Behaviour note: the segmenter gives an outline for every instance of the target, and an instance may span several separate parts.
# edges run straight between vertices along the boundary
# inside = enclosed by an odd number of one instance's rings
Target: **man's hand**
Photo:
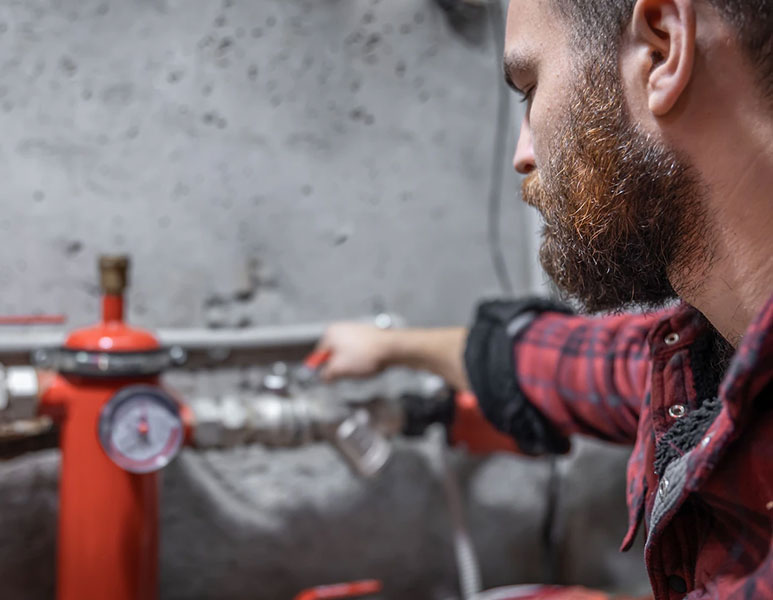
[[[429,371],[438,375],[454,387],[461,390],[469,388],[463,362],[463,355],[467,334],[466,328],[408,329],[383,330],[371,325],[356,323],[337,323],[330,326],[319,343],[317,350],[330,352],[330,358],[321,373],[323,379],[329,381],[343,377],[366,377],[376,375],[388,367],[397,366]]]
[[[330,358],[321,370],[321,374],[324,380],[328,381],[344,377],[366,377],[376,375],[389,365],[391,355],[391,342],[395,331],[385,330],[369,324],[343,322],[331,325],[327,330],[317,346],[317,351],[330,351]]]

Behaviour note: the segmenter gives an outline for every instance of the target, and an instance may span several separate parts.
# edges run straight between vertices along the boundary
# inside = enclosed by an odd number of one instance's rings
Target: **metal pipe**
[[[159,329],[156,334],[162,346],[171,349],[174,367],[189,369],[197,368],[247,366],[270,363],[279,360],[294,361],[303,359],[314,347],[327,328],[328,323],[315,323],[234,329],[209,329],[203,328]],[[63,331],[37,331],[3,332],[0,336],[0,365],[21,365],[45,363],[45,351],[63,346],[66,337]],[[403,323],[402,319],[392,315],[384,314],[359,320],[385,328]]]
[[[158,329],[158,337],[162,345],[171,350],[176,368],[191,368],[248,366],[258,364],[269,364],[275,361],[299,361],[309,354],[324,333],[327,325],[321,323],[238,329]]]

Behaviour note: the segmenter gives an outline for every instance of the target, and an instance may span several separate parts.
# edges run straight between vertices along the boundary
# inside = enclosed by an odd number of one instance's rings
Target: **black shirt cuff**
[[[498,300],[485,302],[479,305],[474,323],[469,334],[465,351],[465,361],[468,377],[482,412],[497,429],[513,437],[521,450],[526,454],[565,453],[570,449],[569,440],[556,431],[552,424],[528,399],[520,387],[517,379],[513,352],[514,344],[532,321],[540,314],[547,311],[571,314],[571,310],[562,304],[541,298],[526,298],[518,300]]]

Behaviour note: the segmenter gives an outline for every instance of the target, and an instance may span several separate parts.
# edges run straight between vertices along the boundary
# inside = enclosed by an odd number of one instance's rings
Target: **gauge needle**
[[[147,403],[143,403],[143,413],[138,424],[138,432],[142,437],[147,437],[149,430],[149,425],[147,409]]]

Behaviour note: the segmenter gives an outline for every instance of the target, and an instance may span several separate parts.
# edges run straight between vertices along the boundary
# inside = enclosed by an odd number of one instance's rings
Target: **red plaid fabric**
[[[621,549],[628,550],[643,519],[646,532],[645,559],[655,599],[712,599],[743,600],[773,598],[773,329],[773,301],[772,297],[745,335],[719,387],[713,390],[719,401],[716,415],[692,448],[678,449],[660,476],[655,469],[656,448],[676,421],[699,409],[709,393],[706,381],[711,375],[703,343],[710,330],[702,315],[686,305],[654,314],[595,317],[570,316],[551,312],[540,313],[514,342],[516,379],[528,400],[566,437],[577,433],[635,446],[627,470],[627,498],[630,524]]]

